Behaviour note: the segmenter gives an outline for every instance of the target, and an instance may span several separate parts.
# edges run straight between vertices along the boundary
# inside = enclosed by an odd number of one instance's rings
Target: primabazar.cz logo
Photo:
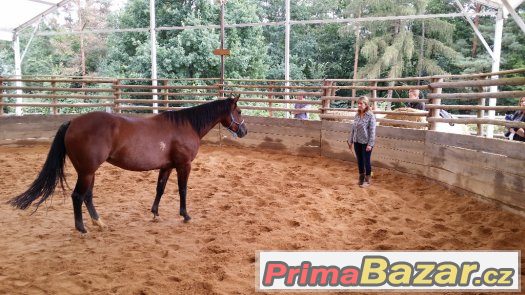
[[[481,290],[488,291],[520,291],[520,251],[416,251],[342,252],[295,252],[262,251],[258,253],[258,261],[256,273],[256,289],[260,291],[279,290],[329,290],[352,291],[406,291],[410,290],[447,291]]]

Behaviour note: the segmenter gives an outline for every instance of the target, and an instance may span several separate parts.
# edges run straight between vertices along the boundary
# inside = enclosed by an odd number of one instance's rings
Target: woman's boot
[[[358,185],[361,186],[363,185],[365,178],[365,174],[360,174],[359,176],[359,180]]]
[[[364,181],[364,182],[362,186],[364,187],[368,187],[371,183],[371,175],[366,175]]]

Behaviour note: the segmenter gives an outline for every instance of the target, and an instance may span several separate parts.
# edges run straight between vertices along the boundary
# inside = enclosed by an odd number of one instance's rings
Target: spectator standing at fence
[[[371,182],[371,175],[372,171],[371,162],[371,154],[375,143],[376,125],[376,119],[370,108],[369,100],[366,96],[362,96],[357,100],[358,107],[358,111],[354,119],[350,136],[347,142],[350,149],[354,148],[355,154],[357,159],[359,172],[359,186],[364,187],[368,187]]]
[[[510,127],[505,135],[505,136],[512,140],[520,141],[525,142],[525,128],[521,127],[521,128]],[[525,122],[525,110],[519,110],[510,116],[510,121],[523,122]],[[522,97],[519,102],[518,106],[520,106],[525,107],[525,97]]]
[[[302,110],[307,109],[308,105],[309,104],[301,103],[297,103],[293,106],[296,110],[297,111],[293,111],[294,115],[294,118],[304,120],[308,119],[308,116],[306,112],[300,110]],[[299,95],[295,97],[298,100],[304,100],[304,96],[303,95]]]
[[[408,102],[407,107],[420,110],[426,110],[426,107],[424,102]],[[410,89],[408,94],[410,99],[420,99],[420,90],[418,89]],[[453,117],[451,114],[446,111],[440,108],[439,113],[440,117],[448,119],[452,119]],[[450,127],[455,125],[453,123],[449,123]]]
[[[407,104],[407,107],[420,110],[425,110],[425,103],[423,102],[412,102],[412,101]],[[418,89],[410,89],[408,93],[409,99],[419,99],[420,94],[420,90]]]

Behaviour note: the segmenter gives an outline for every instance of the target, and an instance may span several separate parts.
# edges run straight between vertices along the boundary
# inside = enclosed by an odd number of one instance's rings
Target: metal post
[[[221,0],[220,17],[220,49],[224,51],[225,35],[225,23],[224,19],[225,5],[226,0]],[[224,94],[223,90],[224,90],[225,68],[225,55],[222,54],[220,55],[221,59],[221,65],[220,82],[221,98],[224,98]]]
[[[510,4],[507,0],[502,0],[502,2],[505,7],[511,15],[514,20],[516,23],[525,34],[525,23],[521,17],[517,14],[515,10]]]
[[[493,53],[492,72],[498,72],[500,68],[501,46],[502,42],[503,28],[504,21],[502,9],[499,9],[496,19],[495,26],[495,35],[494,40]],[[490,124],[487,127],[486,138],[493,138],[494,130],[494,125]],[[495,119],[495,110],[488,110],[488,119]],[[496,106],[497,102],[496,98],[489,98],[489,106]],[[498,92],[498,86],[490,86],[490,92]],[[493,80],[500,78],[497,75],[492,77]]]
[[[151,70],[152,86],[157,87],[157,63],[156,40],[156,32],[155,27],[156,29],[155,4],[155,0],[150,0],[150,36],[151,42],[150,40],[151,54]],[[158,100],[157,94],[158,90],[156,88],[151,90],[153,94],[152,97],[153,100]],[[152,113],[158,113],[158,109],[154,109]],[[155,108],[159,105],[154,102],[153,107]]]
[[[285,92],[289,92],[291,90],[287,87],[290,86],[289,79],[290,81],[290,67],[289,63],[290,47],[290,0],[285,0],[285,52],[284,56],[285,60],[284,68],[285,72]],[[286,118],[290,118],[290,112],[285,113]],[[285,95],[285,100],[291,99],[290,98],[289,94]],[[287,103],[286,108],[291,108]]]
[[[14,51],[15,67],[15,78],[17,79],[21,79],[22,77],[21,61],[20,42],[19,36],[16,32],[13,37],[13,47]],[[15,106],[15,114],[18,116],[23,115],[23,112],[22,107],[17,106],[16,108]],[[23,98],[19,97],[16,98],[16,103],[18,104],[22,104],[23,102]],[[23,85],[21,81],[16,81],[15,86],[19,88]],[[16,93],[17,94],[22,94],[22,90],[17,88]]]

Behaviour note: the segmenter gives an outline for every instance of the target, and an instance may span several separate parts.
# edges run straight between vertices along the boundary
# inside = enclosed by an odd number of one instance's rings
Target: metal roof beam
[[[28,21],[19,26],[13,30],[13,34],[17,34],[22,30],[30,26],[35,22],[39,21],[42,18],[49,14],[54,12],[60,8],[61,7],[72,1],[73,0],[64,0],[60,2],[56,4],[55,4],[48,9],[42,13],[39,14]]]
[[[510,4],[507,0],[501,0],[503,4],[508,11],[511,15],[514,20],[523,32],[525,33],[525,24],[522,18],[517,14],[515,10]]]
[[[26,1],[34,2],[47,5],[52,6],[56,4],[56,3],[51,2],[42,0],[28,0]]]
[[[493,1],[487,0],[477,0],[473,1],[476,2],[495,9],[500,9],[501,7],[502,6],[498,3]]]
[[[418,15],[395,16],[373,17],[354,18],[342,19],[312,20],[290,21],[290,25],[302,25],[336,23],[352,23],[378,21],[397,20],[410,20],[423,19],[446,18],[464,17],[466,14],[468,17],[479,16],[496,16],[496,12],[482,12],[480,13],[452,13],[440,14]],[[79,34],[105,34],[123,32],[148,32],[150,28],[130,28],[128,29],[107,29],[79,30],[63,32],[48,31],[37,33],[37,36],[72,35]],[[166,26],[158,27],[154,30],[159,31],[181,30],[190,29],[219,29],[220,25],[197,25],[195,26]],[[225,28],[255,27],[260,26],[284,26],[286,21],[281,21],[279,22],[267,22],[235,24],[226,24]]]
[[[465,18],[468,22],[470,24],[479,40],[480,40],[491,57],[494,61],[495,57],[494,54],[492,50],[481,33],[470,18],[465,9],[459,0],[455,0],[455,2],[458,7],[464,15]]]

